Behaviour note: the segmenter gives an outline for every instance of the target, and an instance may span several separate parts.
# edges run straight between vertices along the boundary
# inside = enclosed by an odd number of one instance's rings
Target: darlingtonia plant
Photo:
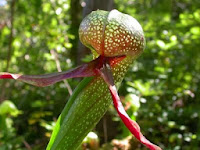
[[[92,12],[82,22],[79,29],[79,33],[80,39],[83,44],[91,49],[94,56],[94,60],[86,64],[84,64],[74,69],[64,72],[42,75],[26,75],[6,73],[0,73],[0,79],[13,79],[25,82],[33,85],[42,87],[47,86],[68,78],[83,77],[87,77],[77,86],[58,119],[47,148],[49,150],[74,150],[78,148],[84,138],[90,130],[94,128],[94,127],[107,110],[112,100],[115,107],[120,117],[126,126],[135,137],[143,144],[151,150],[161,150],[161,148],[153,144],[143,136],[137,123],[130,118],[125,111],[119,98],[115,84],[118,85],[122,80],[130,64],[144,51],[145,41],[143,30],[137,20],[126,14],[121,13],[117,10],[113,10],[109,12],[100,10]]]

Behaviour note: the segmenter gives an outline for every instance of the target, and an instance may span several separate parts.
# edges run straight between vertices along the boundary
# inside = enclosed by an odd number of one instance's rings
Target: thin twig
[[[11,58],[12,54],[12,52],[13,48],[12,50],[13,37],[14,21],[14,14],[15,4],[16,0],[12,0],[10,6],[10,30],[9,43],[8,47],[7,62],[5,71],[8,72]],[[1,89],[2,89],[1,93],[0,102],[4,99],[5,91],[6,82],[5,80],[2,84]]]
[[[23,140],[23,142],[25,146],[27,149],[28,150],[32,150],[31,146],[29,145],[27,141]]]
[[[54,51],[53,49],[50,51],[52,55],[53,56],[56,63],[57,68],[58,72],[61,72],[62,70],[60,66],[60,62],[58,58],[58,56],[56,52],[57,51]],[[64,83],[67,89],[69,94],[70,94],[71,97],[72,94],[72,90],[69,84],[66,80],[63,80]],[[56,11],[56,7],[55,3],[52,3],[52,8],[55,12]],[[59,25],[61,24],[61,22],[56,16],[56,19]],[[57,2],[56,0],[55,2]]]
[[[10,24],[11,25],[10,29],[11,33],[10,31],[9,42],[8,52],[7,59],[6,72],[8,72],[11,58],[12,52],[13,48],[12,50],[13,36],[13,32],[14,24],[13,26],[14,22],[14,13],[15,1],[17,0],[12,0],[11,3],[11,9]]]
[[[53,50],[50,51],[52,56],[53,56],[56,63],[56,65],[58,72],[62,72],[61,66],[60,65],[60,61],[59,61],[57,53]],[[69,84],[66,80],[63,80],[64,83],[70,95],[72,95],[72,90]]]

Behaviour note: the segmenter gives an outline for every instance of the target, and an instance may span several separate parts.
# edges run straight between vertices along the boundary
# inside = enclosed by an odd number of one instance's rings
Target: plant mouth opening
[[[112,68],[116,63],[118,63],[123,60],[123,59],[127,57],[126,55],[115,56],[113,57],[108,57],[103,55],[99,55],[99,57],[93,61],[97,61],[97,64],[96,68],[98,69],[102,67],[104,65],[102,64],[109,63],[109,66],[110,64]]]

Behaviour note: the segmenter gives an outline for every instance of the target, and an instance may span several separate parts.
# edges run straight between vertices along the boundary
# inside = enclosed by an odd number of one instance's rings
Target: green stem
[[[57,145],[61,139],[58,137],[56,136],[59,134],[59,130],[61,132],[60,128],[62,125],[64,121],[65,117],[69,111],[72,105],[79,94],[84,88],[92,79],[92,77],[88,77],[88,78],[83,79],[79,85],[77,86],[72,95],[65,106],[56,123],[56,125],[54,129],[50,140],[47,147],[47,150],[50,150],[54,146],[52,145]],[[56,139],[57,138],[59,139]]]

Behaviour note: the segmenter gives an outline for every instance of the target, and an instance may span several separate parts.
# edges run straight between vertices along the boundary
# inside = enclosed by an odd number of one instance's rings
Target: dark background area
[[[117,9],[132,16],[138,20],[142,26],[146,37],[146,47],[144,52],[141,56],[131,67],[125,77],[119,90],[120,95],[125,107],[132,119],[135,119],[140,125],[142,131],[146,137],[161,147],[165,150],[198,150],[200,146],[200,61],[200,0],[194,0],[193,1],[185,0],[86,0],[0,0],[0,72],[7,72],[27,74],[41,74],[67,70],[87,61],[91,58],[91,52],[80,44],[78,34],[78,29],[81,19],[93,10],[100,9],[108,10]],[[45,149],[51,135],[52,129],[58,116],[62,110],[70,96],[70,94],[80,81],[76,79],[70,79],[51,86],[42,88],[35,87],[22,83],[9,80],[4,81],[0,80],[0,150],[20,150],[29,149],[38,150]],[[146,149],[138,141],[134,139],[118,117],[112,105],[111,105],[108,111],[93,131],[98,136],[97,141],[101,144],[95,148],[89,137],[83,145],[82,149],[109,149],[125,150],[132,149]]]

